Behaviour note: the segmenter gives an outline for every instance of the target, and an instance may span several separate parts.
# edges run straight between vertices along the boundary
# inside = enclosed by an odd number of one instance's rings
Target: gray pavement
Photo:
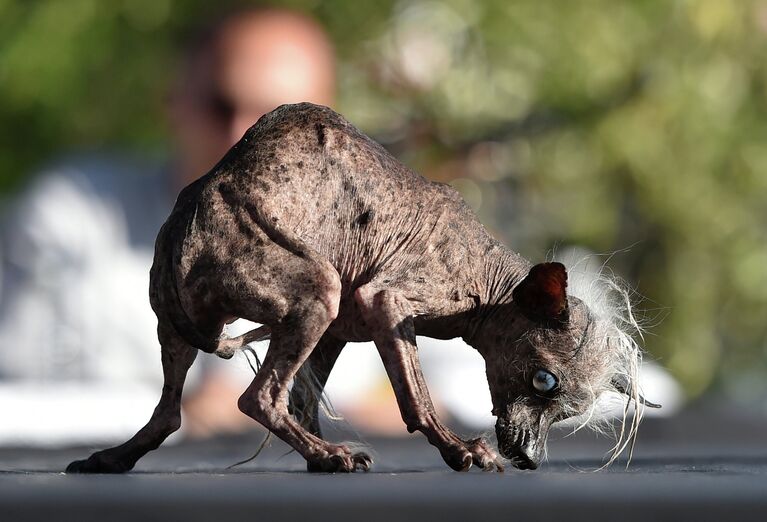
[[[598,467],[610,442],[586,433],[567,438],[555,433],[549,449],[549,460],[536,472],[521,472],[511,469],[503,474],[474,471],[465,474],[453,473],[442,464],[437,452],[416,434],[399,439],[368,439],[377,460],[373,472],[348,475],[306,474],[301,459],[276,441],[256,461],[228,471],[225,467],[248,456],[260,442],[261,434],[203,442],[187,442],[161,448],[141,461],[134,472],[120,476],[67,476],[60,472],[70,460],[88,455],[90,448],[44,450],[0,448],[0,520],[203,520],[236,519],[269,520],[557,520],[696,520],[767,520],[767,419],[734,415],[726,410],[690,411],[673,419],[648,420],[643,427],[632,464],[627,470],[624,462],[597,473],[588,472]],[[333,434],[336,440],[350,434],[342,432]]]

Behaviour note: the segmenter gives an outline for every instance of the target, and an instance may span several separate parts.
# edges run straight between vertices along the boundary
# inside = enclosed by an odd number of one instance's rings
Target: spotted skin
[[[523,375],[548,347],[530,342],[535,332],[562,331],[556,347],[546,355],[555,366],[569,349],[568,332],[583,329],[581,320],[553,326],[536,323],[514,305],[511,293],[532,267],[530,263],[492,238],[454,188],[427,180],[409,169],[327,107],[305,104],[283,105],[260,119],[209,173],[184,189],[157,239],[150,286],[150,302],[158,318],[166,380],[160,403],[146,427],[127,443],[70,464],[68,472],[122,472],[131,469],[142,455],[156,447],[179,426],[178,408],[183,379],[197,349],[227,357],[240,345],[265,333],[271,336],[270,348],[260,371],[238,401],[239,408],[305,456],[310,470],[329,472],[367,470],[372,462],[368,456],[321,439],[316,401],[300,419],[290,413],[322,389],[310,390],[298,383],[289,401],[289,386],[303,366],[317,370],[321,389],[345,343],[374,340],[392,384],[408,431],[422,431],[452,469],[464,471],[475,465],[483,469],[503,469],[494,450],[482,439],[462,440],[437,418],[417,359],[416,334],[445,339],[461,337],[481,352],[486,361],[495,414],[507,425],[511,414],[520,416],[519,400],[531,395]],[[221,338],[224,325],[238,317],[266,325],[250,337],[226,344]],[[516,422],[528,431],[527,439],[515,436],[516,447],[499,431],[502,452],[513,454],[525,440],[535,442],[530,435],[535,419],[544,419],[543,406],[533,403],[528,416]],[[580,309],[582,304],[569,297],[570,308]]]

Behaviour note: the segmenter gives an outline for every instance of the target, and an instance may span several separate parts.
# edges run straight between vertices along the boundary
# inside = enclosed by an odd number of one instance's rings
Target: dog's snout
[[[541,458],[542,453],[538,435],[531,428],[510,425],[506,423],[499,423],[497,426],[497,435],[499,443],[499,450],[502,456],[508,459],[514,467],[523,470],[533,470],[538,468]]]
[[[539,453],[534,451],[529,451],[530,448],[523,447],[521,448],[515,448],[505,457],[509,459],[513,466],[521,470],[534,470],[538,468],[540,461]]]

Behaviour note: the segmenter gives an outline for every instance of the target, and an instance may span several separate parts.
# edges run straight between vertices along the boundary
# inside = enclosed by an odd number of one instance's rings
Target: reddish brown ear
[[[512,295],[514,301],[528,318],[538,321],[558,320],[563,321],[567,319],[567,299],[566,295],[567,275],[565,268],[560,262],[538,264],[532,267],[529,273],[525,278],[513,291]]]

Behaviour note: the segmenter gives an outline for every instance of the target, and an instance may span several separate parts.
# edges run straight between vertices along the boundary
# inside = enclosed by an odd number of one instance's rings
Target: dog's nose
[[[505,455],[510,461],[515,468],[522,470],[534,470],[538,468],[540,461],[540,457],[535,453],[526,452],[527,448],[513,448],[511,452],[507,455]]]

